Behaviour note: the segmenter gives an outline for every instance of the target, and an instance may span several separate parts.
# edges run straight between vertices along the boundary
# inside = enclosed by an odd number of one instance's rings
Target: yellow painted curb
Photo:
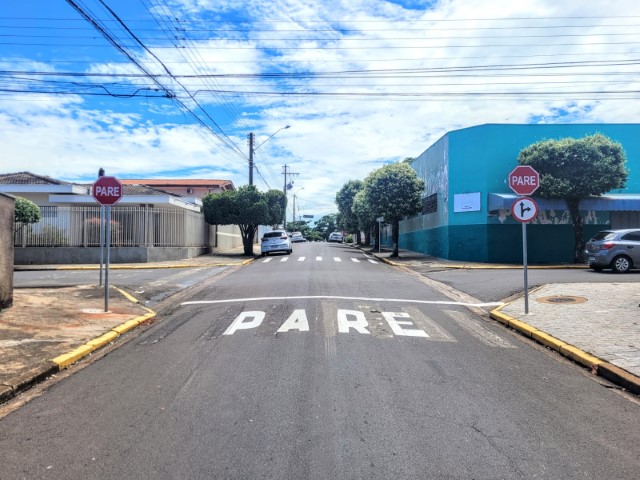
[[[537,330],[532,331],[532,338],[542,344],[556,351],[561,352],[561,348],[567,345],[566,342],[561,341],[550,335],[536,329]]]
[[[90,341],[86,345],[92,346],[96,348],[99,348],[117,339],[120,335],[112,330]]]
[[[579,363],[588,368],[592,369],[600,364],[604,363],[604,361],[581,350],[571,345],[567,344],[560,348],[560,353],[569,358]]]
[[[58,365],[60,369],[66,368],[68,366],[91,353],[98,348],[96,347],[85,344],[65,354],[59,356],[51,360]]]

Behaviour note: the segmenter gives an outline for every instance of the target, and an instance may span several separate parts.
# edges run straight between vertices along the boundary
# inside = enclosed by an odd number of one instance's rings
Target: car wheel
[[[267,255],[265,252],[262,252],[261,255],[263,257]]]
[[[292,249],[289,249],[287,252],[288,255],[292,254]]]
[[[620,255],[613,259],[611,266],[614,272],[621,273],[625,273],[629,271],[631,267],[631,261],[628,257],[624,255]]]

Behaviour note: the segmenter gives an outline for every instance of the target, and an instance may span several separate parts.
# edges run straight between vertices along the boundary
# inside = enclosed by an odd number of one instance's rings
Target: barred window
[[[437,194],[433,194],[423,198],[422,214],[437,213]]]

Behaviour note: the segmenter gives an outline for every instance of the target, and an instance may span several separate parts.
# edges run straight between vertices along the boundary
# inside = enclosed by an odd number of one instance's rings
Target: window
[[[437,213],[437,194],[433,194],[423,198],[422,214]]]
[[[630,232],[624,235],[621,239],[621,240],[632,241],[640,241],[640,231],[633,231],[635,232]]]

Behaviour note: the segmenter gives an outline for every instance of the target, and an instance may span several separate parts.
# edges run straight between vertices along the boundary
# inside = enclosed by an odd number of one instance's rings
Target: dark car
[[[586,243],[585,253],[589,267],[597,271],[609,268],[615,272],[622,273],[628,272],[631,268],[640,268],[640,229],[624,229],[622,230],[607,230],[599,232],[590,240]]]

